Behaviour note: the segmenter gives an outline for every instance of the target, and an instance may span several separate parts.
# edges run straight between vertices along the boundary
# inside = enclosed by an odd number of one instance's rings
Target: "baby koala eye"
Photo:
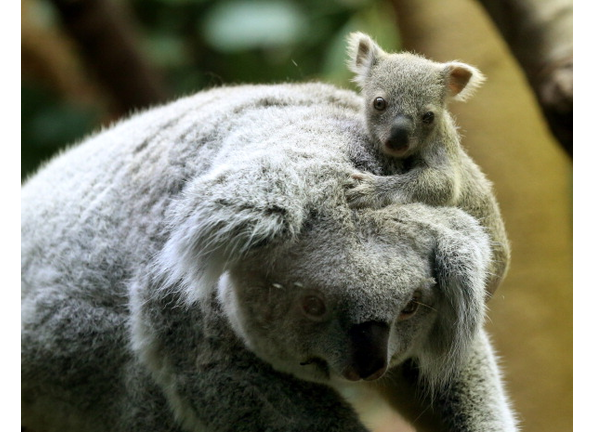
[[[434,113],[431,111],[427,111],[429,112],[424,113],[422,117],[422,122],[426,124],[431,124],[433,121],[435,117]]]
[[[415,294],[413,297],[401,311],[398,320],[401,321],[405,320],[413,316],[417,311],[419,307],[419,295]]]
[[[381,111],[385,110],[387,106],[387,103],[385,99],[381,97],[376,97],[374,100],[373,105],[376,110]]]

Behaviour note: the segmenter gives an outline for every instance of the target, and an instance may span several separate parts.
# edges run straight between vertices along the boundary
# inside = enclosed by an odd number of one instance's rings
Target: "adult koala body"
[[[354,412],[337,391],[347,382],[399,376],[416,389],[408,397],[431,393],[432,400],[417,399],[420,412],[430,406],[444,429],[455,431],[513,431],[514,427],[490,348],[482,331],[484,284],[490,253],[488,240],[476,221],[456,208],[431,208],[421,204],[352,211],[345,196],[357,156],[368,146],[358,115],[360,100],[352,93],[319,84],[217,88],[135,116],[95,136],[51,162],[22,187],[22,425],[40,431],[366,431]],[[386,379],[388,392],[399,392]]]
[[[438,63],[410,53],[386,53],[368,36],[362,33],[354,33],[349,36],[350,68],[355,74],[354,80],[361,89],[366,128],[375,145],[382,171],[361,167],[369,172],[355,174],[361,183],[350,192],[353,205],[382,207],[389,203],[423,202],[432,205],[457,206],[478,219],[488,231],[491,238],[494,255],[489,273],[488,289],[491,294],[496,290],[506,273],[510,257],[509,244],[498,206],[489,181],[462,147],[456,127],[447,107],[449,101],[466,101],[484,81],[484,77],[476,68],[460,62]]]

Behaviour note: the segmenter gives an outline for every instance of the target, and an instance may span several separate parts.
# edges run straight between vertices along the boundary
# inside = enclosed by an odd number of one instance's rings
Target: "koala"
[[[493,294],[506,274],[510,257],[510,248],[498,205],[490,183],[462,147],[456,127],[447,107],[449,101],[466,101],[485,80],[479,69],[460,62],[438,63],[410,53],[385,53],[368,35],[357,32],[348,36],[349,67],[355,74],[354,80],[361,90],[365,126],[380,161],[381,171],[368,166],[364,172],[356,172],[353,178],[359,182],[350,192],[351,205],[380,207],[393,202],[421,202],[435,206],[457,206],[478,219],[489,232],[494,253],[487,286],[489,293]]]
[[[359,114],[360,97],[353,92],[318,83],[223,87],[212,89],[142,112],[90,137],[52,160],[24,183],[21,193],[21,364],[22,426],[32,431],[138,432],[142,431],[217,432],[363,432],[368,431],[345,396],[351,386],[371,385],[416,425],[426,423],[441,431],[516,431],[516,424],[487,335],[482,328],[485,312],[485,285],[491,254],[488,236],[477,220],[456,207],[433,207],[422,203],[394,204],[381,208],[352,208],[347,196],[352,185],[353,149],[370,145]]]

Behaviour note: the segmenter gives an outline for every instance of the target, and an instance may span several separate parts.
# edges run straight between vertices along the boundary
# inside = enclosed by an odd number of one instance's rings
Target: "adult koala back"
[[[288,206],[295,211],[295,226],[286,229],[296,230],[303,216],[301,208],[317,194],[303,190],[309,183],[321,188],[316,179],[298,178],[306,173],[314,177],[325,174],[307,173],[307,166],[323,161],[330,171],[339,165],[344,169],[347,162],[343,148],[348,141],[361,139],[355,114],[356,95],[320,84],[228,87],[204,92],[140,114],[92,137],[50,162],[22,187],[22,246],[23,292],[51,283],[54,276],[78,278],[78,269],[84,265],[87,277],[91,269],[100,279],[113,272],[113,282],[117,287],[125,277],[121,272],[136,266],[128,263],[150,260],[170,235],[171,229],[167,224],[185,203],[185,197],[192,198],[191,188],[210,181],[216,183],[225,175],[236,175],[237,195],[244,194],[246,200],[257,194],[256,199],[262,198],[273,211]],[[263,184],[278,174],[279,178],[274,184]],[[106,254],[105,249],[117,246],[117,252]],[[74,282],[72,289],[87,291]],[[194,202],[188,202],[189,211],[195,209]],[[336,177],[328,176],[328,181],[337,183]],[[290,165],[300,166],[298,174]],[[181,203],[172,207],[171,200]]]
[[[351,210],[344,195],[353,171],[353,156],[366,146],[355,94],[320,84],[217,88],[138,115],[95,136],[50,162],[22,187],[22,425],[41,431],[366,431],[337,390],[346,382],[378,378],[411,362],[422,378],[410,378],[418,387],[433,390],[433,403],[449,430],[514,430],[487,340],[481,334],[485,270],[490,255],[486,237],[475,220],[457,209],[436,209],[414,204],[377,210]],[[477,408],[476,396],[490,403]]]

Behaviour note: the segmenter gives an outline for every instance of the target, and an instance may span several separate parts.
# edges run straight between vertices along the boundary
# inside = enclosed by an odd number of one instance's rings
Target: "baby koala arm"
[[[370,207],[379,208],[396,203],[404,204],[418,202],[434,206],[456,206],[478,219],[489,235],[493,254],[488,275],[486,289],[492,296],[506,275],[510,259],[510,247],[502,217],[491,184],[477,166],[464,154],[460,155],[461,167],[450,162],[454,159],[447,158],[445,154],[429,153],[428,158],[417,161],[416,165],[406,173],[381,176],[366,172],[358,171],[352,174],[351,186],[345,193],[351,207],[356,208]]]
[[[419,381],[414,367],[407,365],[394,372],[393,385],[380,390],[392,405],[414,425],[419,432],[518,432],[517,424],[504,392],[495,359],[487,335],[482,330],[475,339],[470,356],[457,377],[446,387],[433,393],[433,398],[429,398],[423,382]]]
[[[460,182],[457,169],[449,161],[446,155],[427,155],[427,157],[417,160],[411,169],[403,173],[384,176],[380,176],[365,172],[356,172],[352,175],[353,179],[353,187],[347,191],[347,198],[351,206],[356,208],[365,207],[379,208],[396,203],[406,203],[419,202],[431,205],[454,205],[460,192]]]
[[[510,259],[510,247],[497,202],[491,190],[485,189],[487,182],[483,177],[480,188],[464,187],[459,186],[460,182],[454,170],[449,171],[441,168],[419,167],[406,173],[387,176],[379,176],[365,172],[357,172],[353,174],[353,186],[345,192],[351,207],[358,208],[366,207],[379,208],[396,203],[406,203],[419,202],[435,206],[450,205],[459,207],[478,219],[485,228],[490,237],[493,254],[489,269],[486,287],[489,294],[493,295],[506,275]]]

